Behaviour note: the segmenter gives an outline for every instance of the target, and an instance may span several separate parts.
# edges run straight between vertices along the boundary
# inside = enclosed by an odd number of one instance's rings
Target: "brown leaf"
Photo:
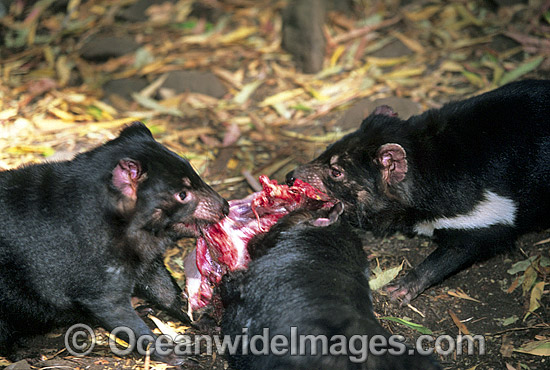
[[[465,324],[461,322],[455,313],[451,310],[448,311],[448,312],[451,317],[453,321],[460,331],[462,333],[466,335],[470,335],[470,333]]]
[[[241,133],[238,125],[234,123],[230,125],[225,133],[222,144],[222,146],[226,147],[235,144],[240,137]]]
[[[506,358],[508,358],[512,356],[513,350],[514,349],[512,341],[509,337],[508,335],[503,335],[502,340],[502,344],[499,351],[502,356]]]
[[[524,320],[533,312],[537,310],[541,305],[540,301],[542,296],[545,284],[545,283],[546,282],[543,281],[536,283],[531,291],[529,309],[525,316],[524,315]]]
[[[471,297],[465,293],[462,289],[458,288],[455,290],[452,289],[447,292],[447,293],[452,296],[462,299],[469,300],[476,302],[481,303],[480,301],[476,299]]]

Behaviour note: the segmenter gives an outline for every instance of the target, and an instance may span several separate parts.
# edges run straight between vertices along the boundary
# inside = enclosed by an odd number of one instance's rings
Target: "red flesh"
[[[246,268],[250,259],[246,246],[249,240],[255,235],[266,231],[282,217],[291,211],[300,207],[317,208],[331,207],[333,204],[330,197],[307,183],[297,179],[293,186],[280,185],[274,180],[269,180],[268,176],[263,175],[258,178],[264,190],[249,195],[245,198],[229,201],[230,209],[229,215],[218,223],[203,228],[201,237],[197,240],[196,251],[192,251],[185,264],[186,269],[187,289],[190,311],[206,306],[212,297],[212,286],[218,284],[226,272]]]

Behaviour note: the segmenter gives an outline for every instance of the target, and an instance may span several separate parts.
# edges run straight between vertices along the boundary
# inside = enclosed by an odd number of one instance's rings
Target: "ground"
[[[252,191],[247,178],[265,174],[282,182],[287,171],[319,154],[325,146],[356,126],[377,104],[390,104],[404,117],[497,87],[508,81],[524,78],[547,78],[550,74],[550,3],[541,1],[356,1],[352,13],[328,12],[323,31],[326,39],[324,67],[317,75],[297,72],[291,56],[281,50],[281,13],[286,1],[221,0],[217,1],[43,1],[14,1],[0,13],[0,72],[0,170],[10,169],[25,163],[65,159],[114,137],[123,125],[137,118],[146,122],[160,142],[190,159],[203,178],[228,199],[241,198]],[[486,354],[459,355],[454,351],[439,358],[445,369],[545,369],[549,367],[550,316],[548,231],[522,236],[515,251],[472,266],[423,293],[408,306],[400,307],[379,291],[373,293],[376,315],[406,320],[432,330],[434,336],[467,333],[484,336]],[[86,357],[76,357],[67,352],[63,343],[65,328],[30,340],[21,347],[16,364],[0,357],[0,365],[18,369],[39,368],[163,368],[167,366],[135,355],[116,357],[104,346],[105,332],[97,328],[98,346]],[[435,247],[430,240],[393,235],[381,240],[364,234],[364,245],[373,269],[379,264],[383,272],[404,262],[402,274],[421,261]],[[181,262],[194,243],[187,239],[169,251],[166,262],[182,286],[186,277]],[[226,362],[220,354],[191,356],[184,368],[226,369]],[[382,325],[412,342],[422,333],[401,323],[381,318]],[[184,327],[157,311],[153,314],[179,332],[196,333],[196,329]],[[511,267],[530,258],[533,262],[511,271]]]

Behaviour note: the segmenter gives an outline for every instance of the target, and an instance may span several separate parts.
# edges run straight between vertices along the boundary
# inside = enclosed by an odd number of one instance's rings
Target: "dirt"
[[[507,348],[519,347],[537,336],[550,336],[550,296],[544,295],[537,313],[523,321],[529,297],[522,296],[521,286],[511,293],[506,292],[515,277],[506,272],[516,262],[526,259],[526,256],[549,255],[547,244],[535,245],[538,241],[550,238],[550,231],[525,235],[517,243],[518,249],[510,254],[499,256],[473,266],[451,277],[439,285],[427,290],[410,304],[417,310],[390,301],[383,291],[373,293],[375,312],[381,317],[398,317],[432,329],[434,338],[445,335],[455,338],[460,334],[450,315],[450,310],[463,322],[472,335],[481,335],[485,343],[484,353],[477,345],[472,355],[452,353],[438,357],[444,369],[505,369],[507,364],[533,370],[547,369],[549,365],[545,358],[515,352],[507,353]],[[64,367],[87,369],[111,369],[143,368],[145,359],[133,354],[122,358],[111,355],[107,344],[98,345],[89,356],[81,357],[69,356],[63,343],[66,329],[43,336],[38,336],[27,342],[19,354],[23,365],[28,364],[33,368]],[[405,259],[406,264],[417,265],[435,246],[427,239],[418,238],[408,239],[398,234],[381,240],[366,233],[364,238],[365,246],[373,268],[378,262],[383,269],[397,266]],[[201,355],[191,355],[183,369],[227,369],[227,364],[221,355],[210,355],[205,352]],[[387,320],[380,320],[391,333],[404,335],[412,345],[422,334],[403,325]],[[185,327],[185,335],[217,334],[215,326],[203,331]],[[447,293],[458,288],[477,301],[466,300],[451,296]],[[105,343],[108,334],[101,329],[96,329],[96,334],[101,338],[99,342]],[[514,324],[504,326],[503,321],[514,316],[519,318]],[[154,312],[162,319],[169,321],[170,317]],[[156,368],[164,368],[165,364],[153,363]],[[182,249],[188,250],[190,242],[186,242]],[[442,341],[444,350],[447,342]],[[433,348],[433,344],[424,348]]]
[[[472,335],[482,335],[485,341],[485,353],[481,353],[478,347],[473,355],[456,355],[438,356],[442,364],[447,369],[469,369],[475,366],[479,369],[505,369],[507,363],[517,368],[520,364],[531,369],[548,369],[548,361],[529,355],[517,353],[505,353],[506,346],[518,347],[539,335],[548,336],[550,329],[548,325],[550,318],[550,300],[548,296],[543,297],[541,310],[535,315],[522,322],[528,303],[528,297],[523,296],[521,287],[510,293],[506,292],[515,277],[506,272],[516,262],[526,259],[526,256],[549,255],[547,245],[533,245],[538,241],[548,239],[550,232],[526,234],[517,242],[518,250],[508,254],[495,257],[464,270],[446,280],[440,285],[430,288],[410,303],[426,317],[407,307],[400,307],[386,298],[382,293],[374,294],[376,312],[381,315],[407,318],[432,330],[434,336],[449,335],[455,339],[460,332],[450,316],[450,310],[463,322]],[[405,239],[400,236],[394,236],[382,241],[370,240],[367,245],[367,250],[377,256],[382,266],[395,266],[403,259],[413,265],[418,264],[435,247],[432,242],[421,238]],[[383,320],[384,324],[395,333],[404,334],[408,339],[418,338],[420,334],[401,325]],[[460,289],[476,301],[453,297],[447,292]],[[503,321],[514,316],[519,318],[513,325],[504,326]]]

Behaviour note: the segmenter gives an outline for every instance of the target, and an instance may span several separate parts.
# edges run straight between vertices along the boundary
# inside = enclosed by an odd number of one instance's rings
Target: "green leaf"
[[[515,80],[537,68],[542,62],[545,58],[542,56],[538,56],[527,61],[521,64],[515,69],[511,71],[504,73],[500,80],[499,85],[504,85]]]
[[[195,20],[189,20],[191,21],[187,21],[180,23],[172,25],[174,28],[187,30],[191,30],[195,28],[197,24],[197,21]]]
[[[539,341],[532,341],[525,344],[519,349],[514,349],[515,352],[519,352],[533,355],[542,356],[550,356],[550,340],[541,340]]]
[[[394,317],[381,317],[380,320],[387,320],[396,322],[407,326],[421,333],[422,334],[433,334],[433,332],[429,329],[419,324],[413,323],[409,321],[400,318]]]
[[[546,282],[543,281],[536,283],[531,292],[530,301],[529,311],[526,314],[523,319],[524,320],[533,312],[538,309],[541,305],[540,303],[542,295],[544,290],[545,283]]]
[[[302,111],[309,112],[313,111],[313,109],[309,107],[302,104],[298,104],[291,107],[293,108],[293,109]]]
[[[502,326],[507,326],[516,323],[519,319],[520,318],[516,315],[512,315],[514,316],[511,316],[502,320]]]
[[[483,79],[478,75],[474,73],[467,71],[468,70],[463,70],[462,73],[471,84],[479,88],[482,88],[484,85]]]
[[[41,156],[47,157],[51,156],[55,154],[55,149],[54,149],[50,147],[44,147],[41,154],[43,155]]]
[[[369,280],[369,285],[372,291],[376,291],[390,282],[399,274],[403,267],[403,261],[401,265],[391,268],[387,269],[383,271],[379,266],[371,270],[372,274],[375,276]]]
[[[147,125],[147,126],[153,135],[155,135],[163,133],[166,131],[165,127],[158,125]]]
[[[95,119],[99,121],[103,119],[103,111],[98,107],[94,105],[89,105],[86,110],[88,114],[89,114]]]
[[[538,257],[534,256],[524,260],[514,263],[511,268],[507,270],[507,274],[513,275],[519,272],[524,272],[531,264],[531,263]]]

